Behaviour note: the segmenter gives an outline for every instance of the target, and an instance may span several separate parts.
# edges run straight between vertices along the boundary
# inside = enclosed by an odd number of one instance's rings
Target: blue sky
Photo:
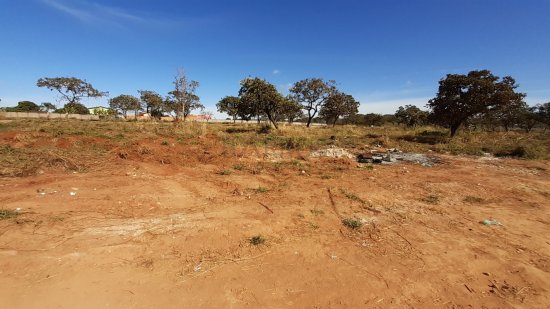
[[[36,81],[39,77],[73,76],[85,79],[101,91],[109,91],[111,98],[120,94],[137,94],[138,89],[154,90],[164,95],[171,90],[174,76],[180,67],[185,69],[190,78],[200,82],[198,93],[208,110],[215,111],[215,103],[224,96],[237,94],[240,80],[248,76],[260,76],[273,83],[284,93],[293,82],[310,76],[336,80],[342,90],[352,95],[361,102],[360,112],[393,113],[398,106],[408,104],[423,106],[436,93],[438,80],[450,73],[465,73],[474,69],[488,69],[498,76],[510,75],[517,79],[521,91],[528,93],[527,102],[531,104],[550,102],[550,0],[467,0],[305,1],[235,0],[231,1],[63,0],[0,0],[0,106],[12,106],[22,100],[55,102],[57,96],[48,90],[35,87]],[[87,106],[106,105],[108,98],[83,101]]]

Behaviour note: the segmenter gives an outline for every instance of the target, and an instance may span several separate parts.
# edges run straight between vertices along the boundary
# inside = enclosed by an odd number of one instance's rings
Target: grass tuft
[[[0,220],[3,220],[13,218],[18,216],[19,214],[17,211],[5,209],[0,209]]]
[[[354,201],[358,202],[362,204],[366,204],[366,201],[361,198],[353,193],[351,192],[349,192],[343,189],[340,189],[340,192],[347,198],[353,201]]]
[[[249,239],[249,243],[252,245],[257,246],[262,244],[265,243],[266,239],[261,235],[258,235],[254,236]]]
[[[351,229],[358,229],[362,227],[363,225],[363,223],[359,220],[355,218],[347,218],[342,220],[343,225]]]
[[[257,188],[255,188],[252,190],[256,193],[266,193],[270,190],[269,189],[265,187],[260,186]]]
[[[480,204],[485,202],[485,199],[481,198],[482,197],[471,196],[467,196],[463,199],[463,203],[464,202],[472,204]]]

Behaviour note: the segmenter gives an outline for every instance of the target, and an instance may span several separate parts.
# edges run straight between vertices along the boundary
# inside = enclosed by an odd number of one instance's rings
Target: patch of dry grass
[[[431,151],[435,153],[478,155],[489,153],[501,156],[509,156],[527,159],[550,159],[550,135],[540,131],[527,134],[519,131],[502,132],[462,131],[454,138],[449,138],[447,130],[433,127],[405,128],[397,126],[375,127],[352,126],[320,127],[313,127],[281,125],[281,130],[266,130],[262,133],[257,132],[262,126],[254,122],[233,124],[190,122],[180,124],[157,122],[91,121],[65,120],[12,120],[0,122],[0,133],[10,134],[11,138],[0,140],[0,176],[22,176],[34,174],[42,166],[58,166],[72,170],[82,170],[92,162],[100,161],[111,151],[121,149],[128,153],[143,153],[144,149],[143,142],[153,141],[157,143],[176,141],[182,147],[201,145],[207,148],[216,144],[225,146],[228,152],[237,154],[242,149],[270,148],[289,150],[313,150],[333,145],[358,151],[367,151],[373,147],[397,148],[403,151],[425,153]],[[60,139],[71,140],[70,148],[58,149],[50,145]]]

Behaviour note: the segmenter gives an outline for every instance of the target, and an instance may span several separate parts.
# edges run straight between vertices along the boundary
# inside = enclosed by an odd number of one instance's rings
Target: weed
[[[161,145],[166,146],[170,145],[168,144],[170,143],[166,140],[163,140],[161,143]]]
[[[257,131],[258,134],[270,134],[272,131],[272,127],[269,125],[262,125]]]
[[[315,230],[319,229],[319,226],[318,225],[311,222],[308,222],[309,227],[310,227]]]
[[[153,153],[152,149],[149,148],[145,146],[140,146],[142,147],[138,147],[138,153],[142,155],[148,155]]]
[[[353,193],[345,191],[344,189],[340,189],[340,192],[347,198],[353,201],[360,202],[358,203],[365,204],[366,202],[364,200]]]
[[[265,243],[266,239],[261,235],[257,235],[252,237],[249,239],[250,244],[255,246],[260,245],[264,243]]]
[[[19,215],[19,213],[13,210],[4,209],[0,209],[0,220],[8,219],[13,218]]]
[[[429,204],[439,204],[439,200],[440,202],[439,196],[435,195],[429,195],[425,197],[420,200],[422,201]]]
[[[292,136],[292,137],[287,138],[285,143],[284,144],[284,148],[289,149],[287,150],[296,149],[304,149],[307,143],[307,139],[304,137],[296,137]]]
[[[324,211],[320,209],[314,208],[315,209],[311,209],[310,212],[315,216],[324,215]]]
[[[362,227],[363,223],[359,220],[355,218],[347,218],[342,220],[343,225],[351,229],[358,229]]]
[[[227,176],[232,174],[232,171],[227,169],[222,170],[218,171],[218,174],[221,175]]]
[[[373,171],[374,170],[374,166],[370,164],[366,165],[358,165],[358,168],[364,169],[369,171]]]
[[[467,196],[463,199],[463,203],[464,202],[472,204],[477,204],[484,203],[485,201],[484,199],[479,197],[473,196]]]
[[[234,169],[238,171],[241,171],[245,169],[245,165],[241,164],[237,164],[233,166],[233,170]]]
[[[253,191],[256,193],[265,193],[269,191],[269,189],[261,186],[258,186],[258,188],[254,188]]]

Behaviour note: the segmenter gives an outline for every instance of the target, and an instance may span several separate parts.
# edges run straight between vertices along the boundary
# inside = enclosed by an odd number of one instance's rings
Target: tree
[[[286,119],[290,125],[295,121],[293,120],[303,117],[302,107],[294,98],[290,96],[285,96],[282,100],[277,112],[277,120],[281,120]]]
[[[146,112],[149,113],[153,117],[160,119],[165,106],[162,96],[157,93],[153,91],[145,90],[139,90],[138,92],[140,95],[141,105],[146,107]]]
[[[197,110],[198,109],[202,111],[204,109],[204,105],[200,103],[198,96],[194,95],[186,96],[187,103],[184,106],[180,101],[179,103],[177,98],[178,94],[173,91],[169,93],[169,97],[166,98],[164,102],[164,110],[169,113],[173,113],[176,115],[176,119],[181,119],[185,120],[189,116],[193,110]],[[182,105],[184,109],[182,110]]]
[[[61,77],[51,78],[45,77],[47,78],[40,78],[37,82],[37,87],[45,87],[51,90],[51,91],[55,90],[60,94],[64,101],[68,103],[76,103],[80,102],[80,99],[85,97],[96,98],[105,96],[109,93],[105,92],[102,92],[96,89],[89,83],[83,80],[73,77]]]
[[[201,113],[202,119],[207,121],[208,123],[213,117],[214,113],[211,111],[202,111]]]
[[[34,102],[28,101],[19,101],[16,107],[6,108],[7,111],[12,112],[36,112],[40,111],[40,107],[36,104]]]
[[[54,111],[58,108],[55,105],[49,102],[44,102],[40,104],[40,109],[46,112]]]
[[[494,99],[495,101],[494,107],[489,108],[488,114],[490,114],[508,131],[510,127],[516,125],[519,121],[519,115],[526,110],[528,106],[524,101],[526,95],[523,93],[516,93],[515,90],[518,86],[513,78],[509,76],[505,76],[500,82],[496,84],[496,91]]]
[[[55,113],[76,114],[89,114],[89,111],[87,107],[79,103],[66,103],[63,108],[59,109],[56,110]]]
[[[278,128],[276,115],[284,99],[282,95],[277,90],[275,86],[264,80],[256,77],[257,78],[247,78],[241,81],[241,86],[239,93],[240,100],[246,105],[255,107],[258,112],[257,114],[262,113],[266,115],[271,124],[277,129]]]
[[[395,114],[386,114],[382,115],[384,123],[384,124],[388,124],[389,123],[393,125],[397,124],[398,122],[396,116],[395,118]]]
[[[538,106],[527,107],[526,105],[526,107],[518,112],[517,118],[519,127],[520,127],[525,130],[526,133],[529,133],[535,126],[539,121],[538,115],[537,114]]]
[[[231,96],[227,96],[223,98],[216,104],[216,105],[218,112],[227,114],[230,116],[234,123],[239,114],[239,105],[241,102],[239,97]]]
[[[301,104],[303,109],[307,110],[307,127],[309,127],[313,119],[321,108],[332,94],[336,91],[335,81],[325,81],[319,78],[311,78],[299,81],[294,84],[290,90],[291,93],[295,100]]]
[[[547,126],[550,126],[550,102],[546,103],[536,105],[536,112],[538,121],[539,121]]]
[[[109,104],[110,108],[122,114],[126,119],[127,113],[130,109],[135,111],[141,109],[141,104],[138,98],[130,95],[120,95],[109,100]]]
[[[369,114],[364,115],[363,119],[363,123],[366,125],[371,126],[382,126],[384,123],[384,118],[382,115],[373,113],[369,113]]]
[[[400,106],[396,112],[395,115],[398,123],[403,124],[409,127],[413,127],[424,124],[427,120],[428,116],[428,113],[413,105],[405,105],[405,107]]]
[[[481,70],[479,71],[471,71],[467,75],[453,74],[448,74],[445,79],[440,80],[437,96],[429,101],[428,106],[431,110],[431,118],[435,123],[450,127],[451,138],[455,135],[460,126],[473,116],[477,114],[483,114],[487,112],[491,109],[500,106],[510,104],[519,97],[523,98],[526,95],[514,92],[517,87],[514,79],[508,76],[499,81],[499,77],[494,75],[488,70]]]
[[[325,104],[321,108],[320,112],[320,116],[328,123],[326,124],[332,123],[334,127],[337,121],[341,117],[349,117],[353,115],[358,113],[358,108],[360,103],[355,100],[353,96],[340,92],[336,92],[328,97]]]
[[[184,122],[192,110],[199,109],[204,109],[204,107],[200,102],[199,97],[195,94],[196,90],[199,86],[199,84],[197,81],[189,80],[185,73],[183,69],[179,69],[174,81],[174,90],[170,92],[170,96],[171,94],[174,102],[177,106],[171,109],[176,113],[177,120],[181,116]]]

